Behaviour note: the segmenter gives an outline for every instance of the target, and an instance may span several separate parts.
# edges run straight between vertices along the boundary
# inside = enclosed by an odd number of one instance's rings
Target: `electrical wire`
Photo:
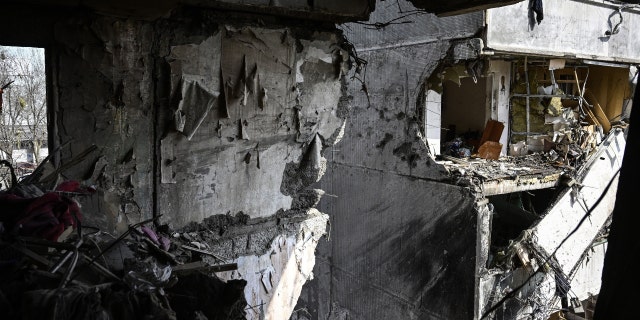
[[[541,271],[543,266],[547,265],[548,263],[560,248],[580,227],[604,198],[616,177],[619,173],[621,169],[617,169],[600,196],[592,206],[585,214],[580,220],[576,226],[558,245],[549,257],[521,284],[508,293],[500,300],[486,311],[483,314],[480,319],[484,319],[498,308],[508,300],[515,296],[517,292],[530,282],[533,277]]]

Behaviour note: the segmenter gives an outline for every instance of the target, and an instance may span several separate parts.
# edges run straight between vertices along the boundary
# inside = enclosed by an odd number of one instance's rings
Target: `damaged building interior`
[[[266,319],[278,320],[417,319],[635,319],[640,281],[634,267],[640,253],[634,202],[638,140],[630,125],[639,115],[631,106],[640,103],[637,85],[640,62],[640,6],[637,1],[581,0],[321,0],[297,1],[178,0],[4,0],[0,12],[0,46],[45,48],[48,154],[30,174],[20,175],[9,158],[0,160],[0,305],[3,319]],[[1,86],[17,75],[0,74]]]

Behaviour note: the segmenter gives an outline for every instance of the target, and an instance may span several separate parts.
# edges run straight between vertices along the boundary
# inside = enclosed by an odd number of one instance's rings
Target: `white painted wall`
[[[441,133],[441,108],[442,102],[441,95],[435,91],[431,90],[428,90],[426,96],[425,131],[429,149],[432,155],[440,155]]]
[[[609,23],[609,16],[617,11],[618,6],[608,1],[582,0],[544,0],[544,18],[540,24],[530,24],[528,7],[530,1],[522,1],[513,5],[490,9],[486,11],[487,32],[485,42],[486,47],[498,51],[505,51],[514,53],[547,55],[554,56],[572,56],[594,60],[613,61],[636,63],[640,62],[640,43],[637,39],[637,31],[640,27],[640,9],[624,9],[622,13],[624,20],[619,28],[619,32],[609,37],[605,37],[605,31],[610,30]],[[619,16],[615,15],[611,22],[615,25],[619,20]]]
[[[509,120],[509,100],[511,76],[511,63],[503,60],[491,60],[490,63],[489,72],[493,75],[492,84],[491,118],[504,124],[504,128],[499,142],[502,144],[501,156],[506,156],[507,155],[510,125]],[[504,77],[504,86],[503,83],[502,77]]]

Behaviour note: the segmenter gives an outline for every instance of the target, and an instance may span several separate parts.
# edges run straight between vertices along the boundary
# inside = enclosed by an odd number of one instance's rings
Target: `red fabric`
[[[75,214],[79,221],[81,218],[81,214],[79,206],[73,199],[51,192],[35,198],[22,198],[15,195],[9,194],[0,195],[0,220],[5,224],[5,228],[10,232],[14,232],[20,235],[27,236],[37,237],[53,241],[57,241],[58,238],[66,228],[70,226],[77,227],[77,223],[73,216]]]

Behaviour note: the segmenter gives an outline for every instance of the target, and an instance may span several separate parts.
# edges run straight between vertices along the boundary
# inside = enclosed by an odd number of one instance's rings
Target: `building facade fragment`
[[[631,102],[637,78],[635,41],[623,41],[634,28],[637,8],[608,2],[544,1],[544,18],[538,23],[526,2],[465,15],[444,16],[424,15],[405,17],[402,13],[413,12],[412,4],[404,3],[394,7],[377,6],[367,23],[344,25],[344,30],[367,68],[351,77],[352,109],[343,141],[333,148],[323,189],[332,194],[343,194],[346,179],[359,200],[326,197],[319,205],[330,213],[331,226],[341,225],[352,233],[333,227],[330,242],[318,245],[317,278],[303,289],[296,319],[326,318],[330,319],[396,317],[411,319],[517,319],[529,317],[547,319],[565,305],[565,314],[587,316],[597,296],[610,215],[615,201],[616,177],[624,151]],[[404,222],[404,230],[421,229],[436,234],[441,227],[458,231],[459,216],[460,204],[452,198],[451,185],[460,188],[459,197],[473,199],[463,205],[476,217],[473,239],[453,233],[450,240],[474,247],[475,253],[415,236],[417,243],[389,246],[385,242],[405,238],[393,225]],[[442,274],[429,267],[437,260],[442,266],[440,270],[459,267],[462,262],[475,264],[473,298],[462,292],[464,278],[472,276],[458,268],[456,287]],[[429,257],[417,262],[423,265],[405,279],[394,275],[408,273],[404,261],[390,258],[429,250]],[[609,15],[617,15],[620,9],[624,17],[616,32],[605,41]],[[567,24],[576,13],[593,28],[588,34]],[[440,210],[453,219],[449,224],[433,226],[421,219],[440,216]],[[425,284],[421,292],[400,290],[417,282]],[[424,191],[414,190],[416,181],[429,181]],[[474,261],[447,259],[453,256],[460,257],[475,256]],[[364,190],[356,186],[361,183],[370,186]],[[401,193],[391,191],[395,187],[406,190]],[[450,205],[433,207],[442,201]]]

